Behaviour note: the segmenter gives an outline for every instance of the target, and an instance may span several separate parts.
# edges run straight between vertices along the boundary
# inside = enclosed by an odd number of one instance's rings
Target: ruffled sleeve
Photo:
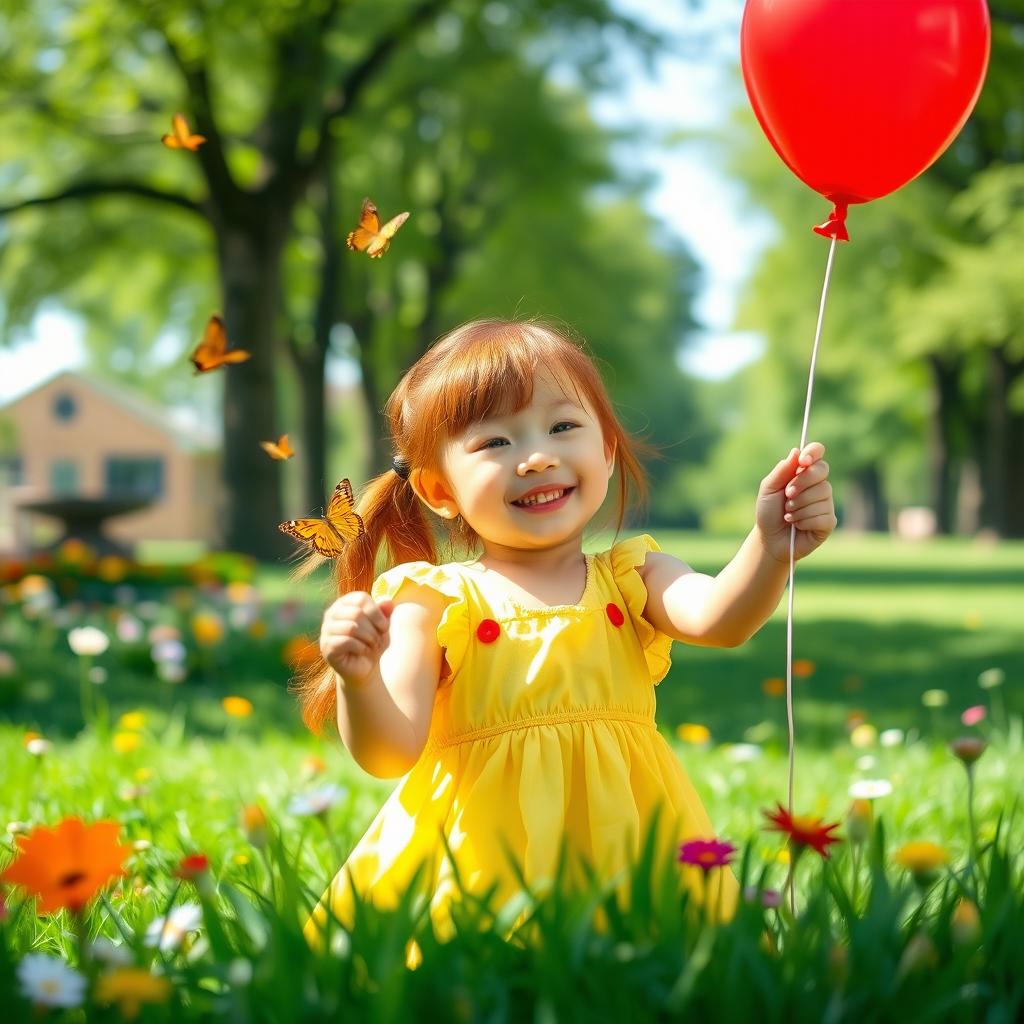
[[[455,567],[447,565],[437,565],[424,561],[400,564],[381,574],[371,587],[371,595],[378,600],[386,597],[394,600],[407,581],[433,590],[448,599],[437,629],[438,644],[445,649],[445,658],[452,673],[441,682],[446,686],[456,675],[463,661],[468,643],[469,619],[464,584]]]
[[[671,653],[672,638],[657,629],[642,616],[647,600],[647,590],[637,568],[644,564],[648,551],[661,551],[660,545],[649,535],[645,534],[621,542],[613,546],[608,554],[613,576],[628,610],[629,615],[643,648],[652,683],[657,685],[668,672],[671,666]]]

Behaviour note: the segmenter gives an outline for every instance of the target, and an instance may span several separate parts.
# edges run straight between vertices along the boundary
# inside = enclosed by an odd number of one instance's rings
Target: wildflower
[[[304,817],[324,815],[333,807],[347,796],[347,790],[333,783],[328,783],[307,794],[296,794],[290,801],[288,807],[289,813]]]
[[[759,902],[764,908],[771,909],[778,908],[781,904],[782,900],[781,893],[776,890],[770,889],[759,890],[757,886],[750,885],[744,888],[743,893],[744,900],[748,903],[755,903]]]
[[[268,633],[268,627],[265,621],[257,618],[249,623],[247,629],[249,636],[255,639],[260,640],[265,639]]]
[[[181,945],[189,933],[199,928],[202,916],[200,904],[188,903],[173,908],[168,915],[155,918],[147,928],[144,941],[147,946],[157,947],[164,952],[174,951]]]
[[[181,641],[181,634],[177,627],[169,624],[159,623],[153,625],[149,630],[147,636],[147,642],[153,647],[168,641]],[[142,616],[142,604],[136,609]]]
[[[107,555],[100,558],[96,567],[97,574],[105,583],[116,584],[124,580],[130,568],[130,563],[125,559],[115,555]]]
[[[143,636],[143,627],[141,621],[133,615],[125,613],[118,617],[115,627],[115,633],[121,642],[127,644],[134,644],[140,642]]]
[[[855,844],[865,842],[870,836],[873,820],[873,809],[870,799],[855,798],[847,814],[847,838]]]
[[[62,959],[43,953],[28,953],[16,967],[22,994],[32,1001],[33,1005],[66,1008],[74,1008],[80,1006],[85,998],[86,978],[73,969]]]
[[[37,913],[44,914],[63,908],[78,912],[113,878],[124,874],[122,864],[132,850],[118,841],[119,824],[113,821],[100,821],[88,826],[79,818],[71,817],[63,820],[53,829],[40,825],[28,835],[17,839],[20,856],[0,874],[0,878],[22,886],[39,897]]]
[[[875,727],[868,723],[862,723],[853,728],[850,734],[850,741],[853,746],[861,749],[873,746],[877,739],[877,731]]]
[[[693,723],[681,723],[676,729],[676,734],[679,739],[686,743],[697,745],[707,745],[711,739],[711,734],[709,729],[705,725]]]
[[[109,638],[104,632],[94,626],[84,626],[68,631],[68,643],[74,653],[79,656],[86,657],[99,655],[105,652],[109,645]]]
[[[767,678],[762,682],[762,689],[765,694],[769,696],[776,697],[784,695],[786,691],[786,681],[782,678],[773,677]]]
[[[976,945],[981,935],[980,915],[976,904],[969,899],[961,898],[957,903],[951,918],[950,927],[953,944],[960,947]]]
[[[799,678],[808,678],[816,671],[816,663],[807,659],[795,659],[792,664],[792,672],[794,677]]]
[[[130,1021],[138,1015],[142,1004],[155,1004],[167,1002],[170,997],[172,988],[170,981],[165,977],[153,974],[143,968],[133,967],[123,967],[103,975],[97,981],[94,993],[96,1001],[104,1005],[117,1003],[123,1018]]]
[[[872,800],[890,795],[893,788],[891,783],[884,779],[857,780],[849,786],[848,792],[850,796],[856,800]]]
[[[221,704],[223,709],[229,716],[241,718],[248,717],[253,713],[253,703],[244,697],[234,696],[229,696],[222,699]]]
[[[300,767],[300,774],[305,779],[310,779],[319,775],[326,771],[327,766],[325,761],[317,755],[310,754],[303,758]]]
[[[984,705],[974,705],[964,710],[961,715],[961,720],[963,724],[969,727],[976,725],[985,719],[986,715],[986,709]]]
[[[209,870],[209,860],[206,855],[199,853],[184,856],[173,873],[175,877],[187,881],[194,881]]]
[[[193,635],[200,646],[211,647],[219,643],[223,637],[225,630],[223,621],[220,616],[212,612],[206,611],[195,614],[191,623]]]
[[[140,711],[132,711],[121,715],[118,720],[118,724],[121,729],[137,731],[143,729],[146,724],[146,714]]]
[[[261,847],[266,844],[268,822],[264,810],[257,804],[251,804],[243,807],[241,814],[241,826],[252,846]]]
[[[229,582],[225,588],[225,594],[229,602],[233,604],[240,604],[255,603],[258,596],[256,591],[251,583],[236,580]]]
[[[685,842],[680,847],[678,858],[680,863],[699,867],[706,875],[710,869],[717,867],[724,867],[729,865],[737,847],[727,841],[698,839]]]
[[[939,845],[926,841],[917,841],[903,845],[893,856],[893,861],[898,865],[910,871],[919,885],[926,885],[930,884],[939,868],[949,862],[949,853]]]
[[[164,661],[157,666],[157,674],[160,679],[171,684],[179,684],[185,680],[187,673],[184,665],[176,662]]]
[[[119,731],[114,734],[112,738],[112,744],[116,752],[123,754],[130,753],[136,750],[141,743],[141,737],[139,733],[126,731]]]
[[[981,672],[978,677],[978,685],[984,689],[992,689],[1001,686],[1005,681],[1005,673],[1003,669],[995,667]]]
[[[830,833],[839,828],[839,823],[824,825],[820,817],[791,815],[780,803],[777,810],[773,812],[763,812],[772,824],[767,830],[783,832],[789,836],[797,856],[807,847],[811,847],[824,858],[828,857],[828,845],[839,842],[839,838]]]
[[[41,736],[35,735],[30,738],[26,737],[25,743],[25,747],[28,753],[36,757],[41,757],[49,752],[52,748],[52,743],[48,740]]]
[[[879,742],[882,747],[890,748],[898,746],[904,741],[905,735],[902,729],[896,728],[890,728],[882,731],[879,735]]]
[[[850,733],[855,729],[866,722],[867,718],[865,712],[861,710],[850,710],[845,717],[845,727],[847,732]]]
[[[945,707],[948,703],[948,694],[945,690],[939,689],[930,689],[923,692],[921,699],[924,706],[934,708]]]
[[[969,770],[985,751],[987,743],[979,737],[967,736],[957,738],[951,742],[950,747],[955,756],[959,758]]]
[[[185,662],[187,655],[187,651],[184,645],[179,639],[170,637],[156,641],[151,648],[151,659],[159,665],[166,664],[179,664]]]
[[[938,962],[938,955],[934,944],[925,932],[921,931],[911,937],[903,953],[897,969],[897,975],[902,978],[909,974],[935,967]]]
[[[759,745],[750,743],[734,743],[727,746],[725,751],[725,755],[728,760],[734,763],[746,763],[755,760],[761,756],[763,752]]]

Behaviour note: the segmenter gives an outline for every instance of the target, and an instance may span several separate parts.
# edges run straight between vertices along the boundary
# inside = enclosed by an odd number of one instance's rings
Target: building
[[[141,540],[198,541],[211,546],[218,544],[222,493],[218,436],[177,422],[172,414],[150,401],[79,371],[66,371],[0,407],[0,552],[21,553],[59,538],[63,528],[58,520],[22,508],[29,502],[65,498],[151,498],[147,508],[110,519],[102,528],[105,535],[129,548]]]

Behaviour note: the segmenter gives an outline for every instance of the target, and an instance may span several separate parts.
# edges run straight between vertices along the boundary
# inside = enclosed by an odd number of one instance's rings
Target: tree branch
[[[126,180],[111,180],[103,181],[96,180],[79,182],[68,186],[64,190],[44,196],[33,197],[0,207],[0,217],[34,206],[51,205],[68,200],[83,199],[104,195],[131,195],[173,205],[208,219],[207,212],[202,204],[180,194],[168,192],[139,182]]]

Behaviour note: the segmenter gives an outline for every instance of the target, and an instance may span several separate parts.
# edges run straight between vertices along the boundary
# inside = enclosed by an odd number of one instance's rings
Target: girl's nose
[[[530,471],[539,471],[559,464],[558,459],[552,455],[539,451],[533,453],[530,457],[519,465],[518,470],[519,474],[522,475]]]

